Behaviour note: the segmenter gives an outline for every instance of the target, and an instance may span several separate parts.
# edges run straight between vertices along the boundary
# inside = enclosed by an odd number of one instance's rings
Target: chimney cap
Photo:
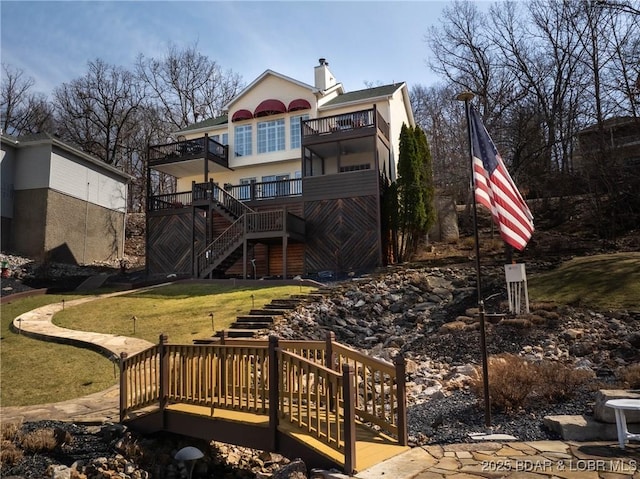
[[[319,58],[319,63],[322,67],[322,65],[327,65],[328,67],[328,63],[325,58]]]

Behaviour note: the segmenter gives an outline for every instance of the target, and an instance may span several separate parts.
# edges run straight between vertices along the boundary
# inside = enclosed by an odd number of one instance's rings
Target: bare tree
[[[89,63],[89,70],[86,75],[56,88],[54,92],[54,99],[59,134],[63,139],[77,144],[86,151],[114,166],[121,166],[121,153],[124,146],[139,126],[135,120],[135,113],[141,106],[144,96],[132,73],[120,67],[106,64],[103,60],[98,59]]]
[[[18,136],[26,134],[43,132],[52,129],[52,109],[43,94],[32,92],[35,82],[33,78],[25,76],[24,71],[2,63],[2,79],[0,108],[1,126],[2,132]]]
[[[235,96],[242,87],[241,77],[230,70],[225,71],[215,62],[198,52],[195,45],[181,50],[172,45],[163,59],[139,57],[135,66],[138,77],[148,90],[150,97],[157,107],[169,129],[182,128],[197,121],[219,116],[225,104]]]

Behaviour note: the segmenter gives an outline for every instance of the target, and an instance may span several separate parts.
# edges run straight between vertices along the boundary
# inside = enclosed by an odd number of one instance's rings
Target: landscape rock
[[[629,391],[616,389],[618,390],[599,390],[596,395],[594,409],[594,418],[598,421],[605,423],[611,423],[615,424],[615,413],[613,409],[604,405],[608,400],[617,399],[633,399],[640,400],[640,391]],[[640,423],[640,411],[625,411],[625,416],[627,424]]]

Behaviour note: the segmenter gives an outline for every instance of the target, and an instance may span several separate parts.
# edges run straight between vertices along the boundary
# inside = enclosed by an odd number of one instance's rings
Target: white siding
[[[35,145],[28,148],[20,148],[17,152],[14,185],[15,190],[49,188],[51,147],[50,145]]]
[[[84,165],[55,153],[51,157],[51,179],[49,187],[70,196],[117,211],[125,211],[126,205],[126,184],[105,175],[89,165]]]

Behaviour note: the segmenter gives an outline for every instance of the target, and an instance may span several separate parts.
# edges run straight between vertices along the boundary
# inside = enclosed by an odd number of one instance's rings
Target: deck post
[[[119,400],[120,418],[120,422],[123,422],[127,412],[127,397],[128,393],[127,388],[127,379],[125,373],[124,363],[128,356],[128,353],[122,352],[120,355],[119,368],[120,376],[119,380],[120,388]]]
[[[354,385],[355,374],[353,365],[345,363],[342,365],[343,383],[344,419],[344,447],[345,453],[344,470],[345,474],[351,475],[355,471],[356,463],[356,440],[355,417],[356,392]]]
[[[335,340],[335,334],[332,330],[326,333],[325,342],[325,365],[328,369],[335,370],[334,366],[334,362],[333,343]],[[329,406],[330,410],[335,411],[335,406],[333,386],[330,382],[328,386],[329,388],[330,403]]]
[[[406,404],[406,360],[402,354],[397,354],[394,359],[394,363],[396,371],[396,384],[397,392],[396,396],[397,404],[397,415],[398,441],[399,445],[404,446],[408,445],[407,415]]]
[[[167,405],[168,397],[169,375],[169,360],[168,351],[166,345],[169,337],[163,333],[159,337],[159,406],[163,416],[163,430],[164,428],[164,411]]]
[[[268,375],[269,389],[269,427],[271,442],[271,451],[278,452],[278,431],[279,409],[279,392],[280,374],[278,360],[279,341],[277,336],[270,336],[268,349],[269,369]]]

